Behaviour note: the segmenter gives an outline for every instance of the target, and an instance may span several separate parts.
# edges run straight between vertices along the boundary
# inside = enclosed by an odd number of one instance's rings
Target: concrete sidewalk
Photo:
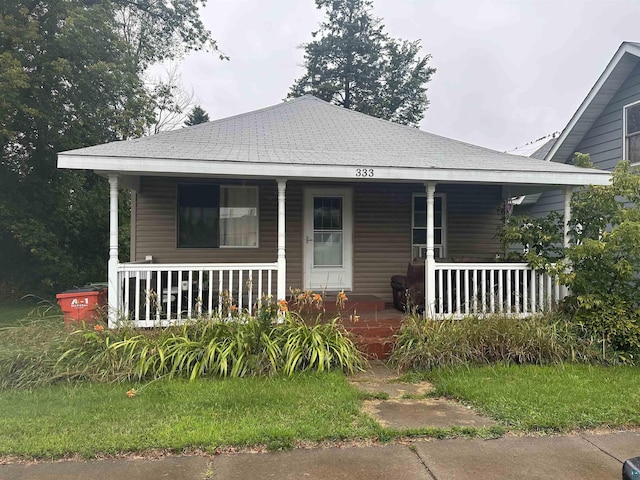
[[[248,453],[213,456],[172,456],[154,460],[139,460],[121,459],[80,462],[45,462],[28,465],[0,465],[0,479],[5,480],[124,480],[180,479],[189,480],[303,479],[308,480],[346,479],[355,480],[453,480],[475,478],[486,480],[501,479],[530,479],[595,480],[620,479],[623,460],[640,455],[640,432],[620,432],[616,433],[537,437],[509,436],[491,440],[474,439],[418,440],[404,444],[358,447],[302,449],[275,453]]]

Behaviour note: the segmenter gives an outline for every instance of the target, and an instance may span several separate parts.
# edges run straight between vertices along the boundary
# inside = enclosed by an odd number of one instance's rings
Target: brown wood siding
[[[289,288],[302,288],[303,284],[303,260],[302,255],[303,233],[303,184],[300,182],[291,182],[287,182],[286,195],[286,249],[287,273],[287,295],[289,292]],[[277,248],[277,228],[276,230],[276,250]],[[277,222],[277,217],[273,222]]]
[[[404,274],[411,256],[411,195],[413,191],[419,190],[419,186],[407,185],[367,183],[355,185],[353,198],[354,208],[354,274],[354,292],[377,295],[388,302],[392,302],[390,282],[391,275]]]
[[[419,184],[343,183],[330,186],[353,187],[354,239],[354,289],[357,293],[377,295],[391,303],[390,276],[405,273],[407,264],[411,259],[411,201],[413,193],[424,193],[424,187]],[[259,185],[260,246],[256,248],[180,249],[176,247],[176,185],[189,180],[147,177],[141,180],[141,188],[135,203],[135,260],[142,260],[151,254],[157,263],[233,262],[275,262],[277,258],[277,187],[275,181],[246,182],[245,185]],[[500,220],[497,211],[501,201],[501,190],[500,186],[439,185],[437,191],[446,194],[447,216],[447,240],[448,258],[459,261],[492,259],[499,250],[496,233]],[[301,288],[303,284],[303,191],[305,187],[326,187],[328,184],[288,181],[286,192],[286,234],[287,288]]]

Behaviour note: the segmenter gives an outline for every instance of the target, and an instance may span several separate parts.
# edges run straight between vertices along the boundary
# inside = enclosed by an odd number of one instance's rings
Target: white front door
[[[311,188],[305,189],[304,202],[304,281],[306,289],[335,291],[352,289],[352,261],[353,257],[352,244],[353,229],[352,220],[352,193],[350,189],[340,188]]]

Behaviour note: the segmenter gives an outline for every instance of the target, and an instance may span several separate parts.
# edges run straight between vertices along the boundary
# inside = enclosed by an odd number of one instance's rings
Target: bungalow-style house
[[[198,313],[222,312],[226,302],[240,309],[254,309],[264,296],[285,300],[291,288],[374,296],[391,303],[390,276],[406,272],[409,264],[423,264],[424,309],[427,315],[461,315],[476,312],[504,311],[525,315],[550,305],[561,293],[552,279],[530,271],[526,264],[499,263],[500,246],[495,233],[503,220],[499,211],[506,199],[536,191],[563,189],[566,221],[569,217],[568,201],[573,186],[608,183],[610,173],[502,153],[378,119],[326,103],[309,95],[252,112],[148,137],[83,148],[59,154],[59,168],[90,169],[110,179],[109,309],[111,326],[122,315],[142,326],[170,323]],[[117,193],[119,185],[132,189],[131,263],[118,262]]]
[[[588,153],[597,169],[612,170],[621,159],[629,160],[632,164],[640,165],[640,43],[623,42],[580,106],[544,158],[550,162],[563,164],[570,163],[574,152]],[[543,215],[553,210],[562,211],[563,198],[560,190],[544,192],[535,203],[526,209],[533,215]]]

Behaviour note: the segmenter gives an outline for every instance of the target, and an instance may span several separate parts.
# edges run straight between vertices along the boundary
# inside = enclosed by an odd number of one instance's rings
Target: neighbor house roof
[[[507,153],[539,159],[544,159],[546,155],[554,145],[558,137],[558,132],[545,136],[509,151]],[[531,194],[523,195],[511,198],[511,203],[515,205],[524,205],[535,204],[540,198],[543,192],[538,192]]]
[[[544,159],[555,143],[558,137],[558,132],[545,136],[521,146],[515,148],[506,152],[510,154],[540,159]]]
[[[128,174],[239,176],[260,178],[271,177],[348,180],[360,176],[371,180],[477,182],[576,185],[592,183],[603,184],[608,182],[609,173],[511,155],[436,135],[335,106],[311,96],[304,96],[263,109],[215,121],[137,139],[110,143],[59,153],[59,167],[91,169],[101,172],[120,172]]]
[[[552,148],[545,157],[546,160],[563,163],[569,160],[582,139],[623,84],[640,60],[640,44],[633,42],[623,42],[601,75],[569,122]]]

